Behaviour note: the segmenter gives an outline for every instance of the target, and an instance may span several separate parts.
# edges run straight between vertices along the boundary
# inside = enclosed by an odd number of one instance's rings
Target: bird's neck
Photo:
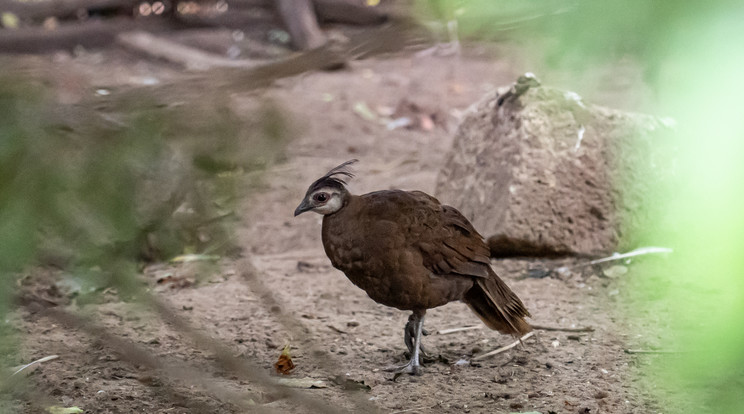
[[[358,197],[352,194],[344,188],[339,195],[341,199],[341,207],[334,212],[326,215],[323,217],[333,216],[345,210],[352,201]]]

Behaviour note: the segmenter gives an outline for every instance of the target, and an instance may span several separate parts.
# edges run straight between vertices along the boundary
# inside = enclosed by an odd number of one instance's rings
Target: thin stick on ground
[[[625,354],[672,354],[681,353],[685,351],[667,350],[661,350],[641,349],[624,349]]]
[[[472,359],[474,361],[481,360],[486,358],[506,351],[513,348],[519,344],[524,340],[534,335],[535,331],[533,331],[526,334],[517,340],[510,344],[489,352],[485,354],[477,356]]]
[[[657,247],[651,246],[649,247],[642,247],[622,254],[616,253],[610,256],[570,266],[562,267],[554,270],[569,269],[573,269],[613,261],[649,254],[666,254],[673,253],[673,249],[664,247]]]
[[[568,328],[570,327],[554,327],[548,326],[531,324],[532,328],[537,330],[552,331],[575,332],[593,332],[595,329],[592,327]]]
[[[59,356],[57,355],[51,355],[36,360],[32,362],[19,367],[15,369],[11,376],[13,376],[28,368],[37,366],[38,364],[59,358]]]
[[[422,406],[421,407],[417,407],[408,409],[401,410],[392,412],[391,414],[398,414],[416,411],[420,411],[424,412],[434,407]]]
[[[446,329],[439,330],[438,329],[437,334],[442,335],[450,334],[465,331],[471,330],[482,329],[482,325],[475,325],[473,326],[469,326],[461,327]]]

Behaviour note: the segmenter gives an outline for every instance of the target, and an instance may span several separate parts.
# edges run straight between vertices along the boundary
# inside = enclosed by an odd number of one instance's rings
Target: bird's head
[[[296,209],[294,213],[295,216],[307,211],[312,211],[322,215],[327,215],[335,213],[342,208],[349,194],[345,186],[346,180],[354,177],[354,174],[348,170],[348,166],[359,160],[353,159],[342,164],[334,168],[313,183],[307,191],[301,203]]]

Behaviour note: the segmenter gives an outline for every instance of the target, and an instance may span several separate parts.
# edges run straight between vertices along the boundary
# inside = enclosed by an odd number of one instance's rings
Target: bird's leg
[[[406,373],[413,375],[421,375],[420,354],[420,349],[424,320],[424,312],[417,312],[415,311],[410,318],[406,326],[405,335],[404,339],[411,352],[410,360],[405,365],[389,367],[385,370],[396,373],[396,377],[401,374]],[[409,325],[412,332],[409,333]]]
[[[407,347],[409,354],[413,354],[413,338],[415,335],[415,325],[414,321],[415,317],[412,313],[409,317],[404,329],[404,341]]]
[[[416,335],[415,330],[415,324],[414,322],[417,317],[415,314],[411,314],[409,317],[404,329],[404,340],[408,350],[409,355],[413,355],[413,339]],[[422,342],[419,346],[422,361],[427,358],[430,358]],[[425,329],[422,328],[422,335],[425,336],[429,335],[429,332]]]

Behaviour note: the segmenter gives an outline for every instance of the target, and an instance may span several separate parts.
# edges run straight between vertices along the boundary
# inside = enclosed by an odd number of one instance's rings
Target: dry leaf
[[[289,375],[291,370],[295,369],[295,366],[290,356],[290,346],[288,343],[284,348],[276,363],[275,362],[274,367],[277,373],[285,375]]]

